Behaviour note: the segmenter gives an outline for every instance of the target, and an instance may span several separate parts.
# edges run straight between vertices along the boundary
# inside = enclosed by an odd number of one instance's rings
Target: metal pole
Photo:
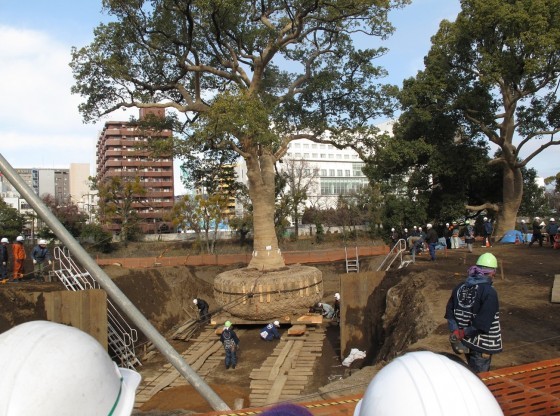
[[[110,297],[124,312],[178,371],[201,395],[211,406],[216,411],[231,410],[228,406],[204,381],[186,362],[180,354],[176,352],[168,342],[131,302],[119,288],[115,285],[111,279],[97,264],[83,248],[64,227],[49,209],[19,176],[4,157],[0,153],[0,170],[21,195],[57,236],[67,247],[107,293]]]

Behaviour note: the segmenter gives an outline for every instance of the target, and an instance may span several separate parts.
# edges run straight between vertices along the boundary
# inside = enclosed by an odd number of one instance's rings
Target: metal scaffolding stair
[[[355,250],[355,258],[349,258],[348,255],[348,251],[346,245],[345,248],[346,273],[354,272],[359,273],[359,259],[358,248],[356,245]]]
[[[132,369],[142,364],[135,355],[134,343],[138,340],[137,331],[129,325],[122,315],[109,299],[107,299],[108,339],[108,344],[114,355],[121,362],[119,366]],[[68,250],[62,249],[56,246],[53,253],[55,258],[61,267],[53,272],[62,283],[63,283],[67,290],[75,291],[101,288],[88,271],[82,270],[72,258]]]
[[[406,267],[414,261],[410,260],[404,260],[403,257],[407,250],[406,242],[403,238],[397,241],[383,261],[377,269],[377,271],[386,271],[390,269],[394,262],[398,259],[398,269]]]

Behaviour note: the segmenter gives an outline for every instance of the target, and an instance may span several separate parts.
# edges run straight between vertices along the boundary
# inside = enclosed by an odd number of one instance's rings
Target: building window
[[[343,177],[343,173],[342,169],[338,169],[337,172],[337,176],[341,177],[342,175]]]
[[[329,176],[334,177],[335,175],[335,171],[334,169],[330,169],[329,172]]]
[[[325,169],[321,169],[320,172],[320,176],[327,176],[327,170]]]
[[[346,177],[350,177],[351,175],[351,171],[349,170],[345,170],[345,175]]]

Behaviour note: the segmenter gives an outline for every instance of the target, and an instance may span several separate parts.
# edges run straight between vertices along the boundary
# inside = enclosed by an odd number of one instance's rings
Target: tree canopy
[[[492,143],[500,149],[493,158],[489,158],[488,163],[501,171],[501,196],[498,200],[469,198],[467,208],[474,211],[486,209],[495,212],[498,220],[497,236],[513,227],[523,192],[523,168],[539,154],[551,146],[560,145],[560,140],[555,136],[560,130],[560,101],[558,93],[560,78],[560,0],[462,0],[462,9],[455,22],[443,21],[437,33],[432,39],[432,47],[425,60],[425,69],[414,78],[405,82],[405,91],[401,97],[405,111],[400,121],[405,125],[419,121],[430,127],[417,138],[420,148],[439,136],[445,140],[437,145],[453,150],[461,146]],[[459,154],[455,153],[457,163],[464,163]]]
[[[375,47],[359,50],[355,45],[355,38],[387,37],[393,30],[386,16],[391,9],[405,5],[410,0],[366,0],[310,1],[202,0],[178,1],[104,0],[104,8],[116,21],[98,26],[93,42],[87,47],[73,49],[71,66],[76,80],[73,91],[86,99],[79,107],[85,121],[91,121],[122,107],[165,107],[174,109],[179,115],[175,130],[180,132],[181,152],[210,148],[234,151],[245,158],[250,192],[254,210],[254,253],[269,253],[259,258],[253,257],[250,266],[261,269],[283,267],[274,230],[274,163],[284,155],[290,141],[301,138],[332,142],[337,146],[366,146],[371,136],[371,120],[392,110],[391,96],[396,88],[377,82],[386,73],[374,64],[374,59],[386,52],[384,48]]]

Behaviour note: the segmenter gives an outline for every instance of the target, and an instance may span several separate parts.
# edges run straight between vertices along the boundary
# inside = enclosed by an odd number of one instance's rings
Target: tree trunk
[[[299,238],[299,223],[298,208],[296,204],[296,207],[293,213],[294,224],[295,236],[294,235],[296,242]]]
[[[253,222],[254,238],[252,258],[248,267],[260,270],[268,270],[277,269],[285,266],[284,260],[278,246],[278,240],[275,231],[274,219],[275,203],[275,176],[274,163],[275,159],[269,150],[261,148],[259,155],[255,150],[246,158],[249,192],[253,206]]]
[[[497,215],[496,229],[494,231],[494,236],[497,242],[508,230],[515,229],[517,213],[521,203],[523,192],[523,178],[520,168],[512,168],[507,164],[503,169],[503,203],[500,210]]]

